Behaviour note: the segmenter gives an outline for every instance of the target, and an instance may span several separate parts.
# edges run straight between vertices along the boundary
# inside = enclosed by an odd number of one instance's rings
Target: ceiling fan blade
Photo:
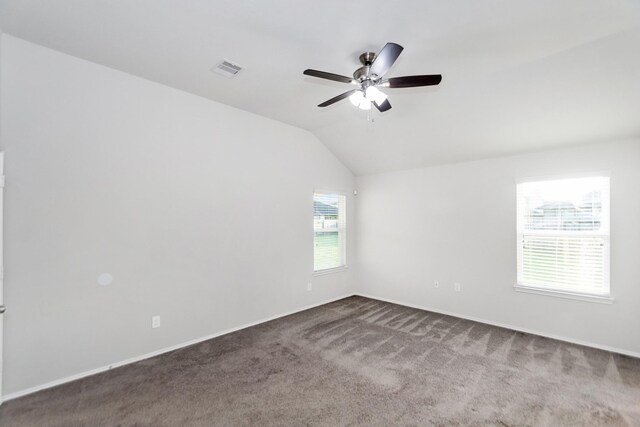
[[[388,72],[388,71],[395,62],[401,53],[404,47],[394,43],[387,43],[376,57],[370,68],[370,73],[381,77]]]
[[[385,101],[380,104],[379,104],[375,102],[373,103],[376,108],[381,112],[383,112],[387,111],[392,108],[392,107],[388,100],[385,100]]]
[[[406,76],[389,78],[387,82],[383,85],[390,88],[403,88],[424,86],[437,85],[441,82],[443,76],[439,75],[418,75],[416,76]]]
[[[339,82],[346,83],[354,83],[354,80],[352,78],[344,76],[326,72],[311,69],[307,69],[302,73],[305,75]]]
[[[347,92],[341,94],[322,103],[317,106],[320,107],[325,107],[344,99],[350,96],[354,93],[358,91],[358,89],[354,89]]]

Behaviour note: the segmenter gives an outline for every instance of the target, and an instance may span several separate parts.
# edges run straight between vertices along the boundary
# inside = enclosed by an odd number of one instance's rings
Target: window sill
[[[313,276],[319,276],[336,273],[343,272],[348,270],[348,269],[347,265],[343,266],[332,268],[315,271],[313,272]]]
[[[612,304],[615,300],[612,296],[603,296],[579,293],[567,291],[553,290],[533,287],[516,284],[514,288],[515,291],[540,295],[552,296],[561,298],[606,304]]]

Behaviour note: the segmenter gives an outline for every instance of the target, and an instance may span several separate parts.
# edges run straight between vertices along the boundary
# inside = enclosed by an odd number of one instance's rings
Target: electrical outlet
[[[455,282],[454,285],[454,289],[456,292],[460,292],[461,290],[461,284],[457,282]]]
[[[439,281],[435,280],[434,283],[434,287],[437,288],[439,287]]]
[[[312,291],[312,284],[310,281],[307,285],[307,289],[308,291]]]
[[[159,328],[161,325],[161,320],[159,315],[157,315],[152,317],[152,328]]]

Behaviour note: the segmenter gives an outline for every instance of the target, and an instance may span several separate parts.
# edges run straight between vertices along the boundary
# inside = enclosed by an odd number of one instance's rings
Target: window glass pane
[[[529,285],[557,288],[558,287],[579,289],[586,288],[599,289],[602,293],[604,278],[604,239],[600,237],[567,237],[539,236],[525,236],[523,240],[523,280]]]
[[[341,265],[341,261],[338,231],[334,232],[315,232],[314,243],[314,248],[315,270],[320,270],[338,267]]]
[[[599,230],[601,226],[602,204],[603,193],[605,189],[601,178],[585,178],[525,183],[521,184],[524,207],[524,230],[551,230],[590,231]]]
[[[345,196],[337,194],[314,193],[314,270],[316,271],[345,266],[345,261],[344,239],[345,235]]]

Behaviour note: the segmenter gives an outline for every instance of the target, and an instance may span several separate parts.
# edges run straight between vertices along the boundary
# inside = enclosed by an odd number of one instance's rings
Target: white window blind
[[[518,268],[517,275],[518,286],[573,293],[600,296],[609,296],[609,177],[589,177],[583,178],[527,182],[517,185],[517,197]]]
[[[338,194],[315,192],[314,195],[314,272],[344,267],[346,263],[346,196]]]

